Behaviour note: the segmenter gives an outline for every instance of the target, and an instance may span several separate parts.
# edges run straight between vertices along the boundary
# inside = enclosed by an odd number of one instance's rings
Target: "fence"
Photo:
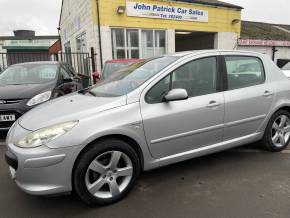
[[[91,76],[91,72],[95,71],[96,68],[95,63],[95,58],[96,54],[94,54],[94,50],[92,48],[91,53],[68,53],[62,52],[55,54],[50,54],[47,52],[16,52],[0,53],[0,71],[6,68],[11,65],[20,63],[40,61],[54,61],[65,62],[72,66],[76,71],[77,73],[89,76]]]

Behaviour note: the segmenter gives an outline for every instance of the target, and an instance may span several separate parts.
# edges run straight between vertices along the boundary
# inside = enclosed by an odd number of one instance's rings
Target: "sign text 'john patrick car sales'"
[[[165,19],[179,20],[183,21],[202,22],[208,22],[208,11],[195,9],[191,8],[178,7],[165,5],[151,4],[135,2],[128,1],[127,0],[126,5],[127,16],[142,17],[152,18]]]

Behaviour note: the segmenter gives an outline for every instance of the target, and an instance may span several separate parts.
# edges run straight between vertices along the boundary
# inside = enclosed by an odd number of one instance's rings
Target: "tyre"
[[[278,152],[283,150],[288,146],[290,139],[290,114],[289,112],[284,110],[279,110],[281,111],[276,112],[271,118],[266,128],[265,133],[262,140],[262,143],[265,149],[272,152]]]
[[[88,205],[102,205],[111,204],[120,200],[127,195],[134,185],[140,173],[140,161],[134,149],[124,141],[116,139],[108,139],[96,143],[89,147],[78,159],[74,167],[73,182],[74,189],[78,196]]]

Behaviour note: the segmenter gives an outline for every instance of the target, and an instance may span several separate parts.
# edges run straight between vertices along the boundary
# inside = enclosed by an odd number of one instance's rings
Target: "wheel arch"
[[[290,105],[285,105],[281,107],[276,110],[275,111],[272,115],[281,110],[284,110],[290,113]]]
[[[144,169],[144,156],[141,148],[139,144],[136,140],[129,136],[124,134],[109,134],[101,136],[100,136],[96,138],[91,141],[85,146],[83,148],[78,154],[74,162],[72,172],[72,176],[74,173],[76,164],[83,153],[85,153],[90,147],[99,142],[108,139],[116,139],[121,140],[129,144],[132,149],[134,149],[134,150],[138,156],[140,161],[141,171],[145,170]]]
[[[285,110],[289,112],[290,114],[290,103],[288,104],[282,104],[277,107],[276,107],[272,110],[271,111],[267,116],[266,120],[265,121],[261,126],[262,127],[258,128],[264,132],[268,124],[268,123],[273,115],[279,111],[281,110]]]

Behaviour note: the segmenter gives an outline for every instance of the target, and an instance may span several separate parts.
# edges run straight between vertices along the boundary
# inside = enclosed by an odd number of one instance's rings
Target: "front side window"
[[[45,65],[35,64],[25,64],[23,65],[15,65],[10,67],[3,71],[0,75],[0,85],[16,85],[35,84],[39,84],[49,82],[56,79],[57,75],[58,68],[57,65],[49,64]]]
[[[265,78],[264,70],[262,62],[259,58],[255,57],[237,56],[226,56],[225,59],[227,71],[228,88],[229,90],[241,88],[260,84],[264,82]]]
[[[216,57],[209,57],[192,61],[180,67],[159,82],[147,93],[146,98],[147,103],[161,103],[165,95],[172,89],[185,89],[187,92],[189,97],[199,96],[216,92],[216,82],[217,66],[217,62]]]

